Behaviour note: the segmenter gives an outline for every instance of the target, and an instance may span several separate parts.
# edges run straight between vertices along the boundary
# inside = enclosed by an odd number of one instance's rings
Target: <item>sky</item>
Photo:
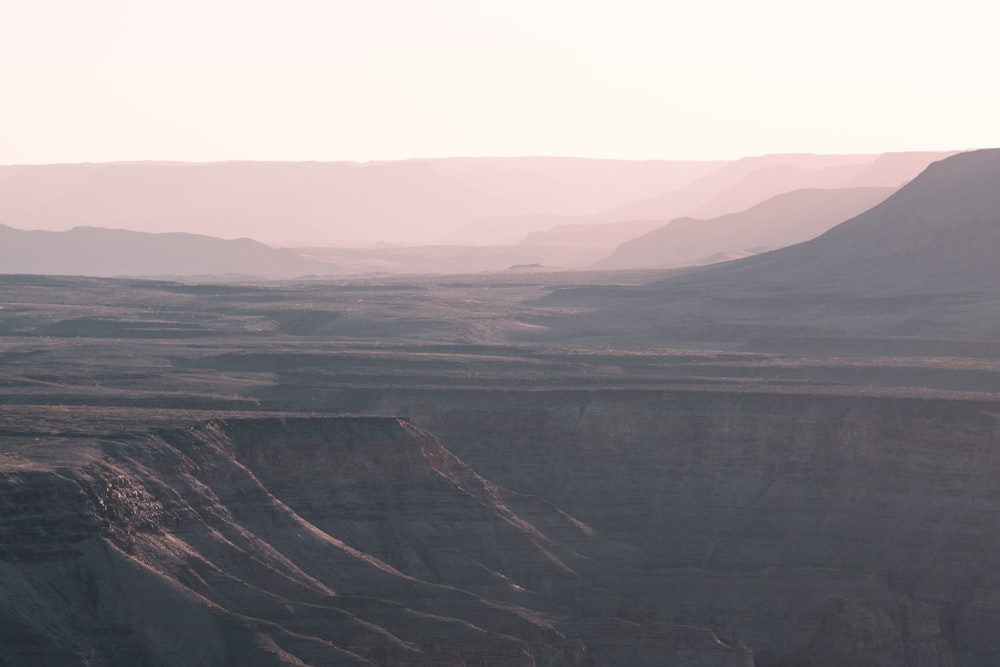
[[[0,165],[133,160],[381,160],[457,156],[552,155],[633,159],[725,159],[776,152],[869,153],[908,150],[948,150],[1000,146],[1000,38],[1000,5],[987,1],[805,0],[241,0],[0,0]]]

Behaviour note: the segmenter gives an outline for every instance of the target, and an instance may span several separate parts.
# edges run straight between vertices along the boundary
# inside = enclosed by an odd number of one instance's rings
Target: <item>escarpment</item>
[[[456,663],[488,656],[496,664],[532,664],[532,651],[562,651],[560,637],[550,628],[467,593],[418,580],[320,530],[271,493],[234,455],[239,448],[222,423],[151,433],[124,440],[64,443],[58,467],[6,475],[4,519],[13,526],[33,522],[33,540],[8,530],[9,542],[21,548],[6,559],[4,614],[56,646],[102,664],[248,664],[292,664],[294,659],[323,664],[443,664],[435,655],[451,655]],[[367,436],[408,440],[394,420],[370,420],[350,445],[361,450],[354,460],[340,460],[337,465],[365,465]],[[271,448],[295,448],[295,429],[276,428],[276,422],[262,421],[238,429],[271,439]],[[43,605],[64,606],[74,615],[60,628],[34,627],[26,610]],[[335,442],[346,433],[336,419],[302,427]],[[32,521],[31,499],[40,494],[57,502],[35,503],[58,515],[42,522]],[[24,649],[6,645],[4,654],[24,653],[25,664],[34,659],[31,645]],[[19,456],[30,455],[31,443],[11,443],[7,449]],[[420,458],[419,442],[396,442],[399,449],[412,445],[411,464]],[[518,636],[533,637],[534,645],[506,634],[507,627],[524,627]],[[62,524],[77,525],[75,532],[56,532]],[[174,610],[164,605],[164,598],[176,601]],[[111,600],[127,600],[115,609]],[[131,647],[122,657],[122,642]]]
[[[177,370],[172,382],[242,388],[230,405],[258,405],[260,412],[206,412],[124,406],[15,404],[0,407],[3,492],[0,496],[0,653],[10,665],[446,664],[799,666],[986,667],[997,663],[998,511],[997,395],[985,391],[998,375],[994,364],[979,359],[951,371],[936,389],[915,387],[916,375],[945,363],[933,359],[887,360],[880,385],[859,387],[838,382],[861,367],[748,353],[528,353],[512,349],[478,349],[444,364],[439,348],[325,350],[319,343],[308,357],[205,355]],[[10,386],[46,375],[9,352]],[[332,417],[303,411],[321,409],[362,416]]]
[[[723,643],[710,629],[687,630],[665,617],[636,622],[613,618],[623,598],[584,579],[596,556],[614,551],[581,522],[551,506],[534,506],[530,512],[563,537],[573,535],[573,549],[558,542],[506,505],[503,491],[471,470],[428,433],[396,418],[301,418],[289,416],[225,419],[103,438],[81,433],[59,438],[8,436],[2,439],[4,471],[0,523],[5,545],[0,557],[0,651],[5,665],[50,664],[109,665],[365,664],[378,665],[612,665],[646,645],[647,656],[677,655],[681,664],[750,665],[749,651]],[[590,642],[587,627],[620,625],[616,636]]]
[[[0,276],[0,667],[207,667],[295,665],[614,667],[994,667],[1000,663],[1000,366],[997,237],[1000,232],[1000,151],[981,151],[938,163],[882,204],[805,244],[714,267],[677,271],[551,272],[221,284],[26,276]]]
[[[368,395],[369,409],[408,410],[408,418],[432,430],[464,460],[513,494],[546,499],[607,539],[635,548],[632,558],[593,572],[595,581],[641,607],[696,626],[712,628],[730,643],[744,642],[753,651],[757,665],[991,665],[999,658],[998,645],[988,630],[1000,611],[991,593],[1000,571],[1000,495],[996,481],[1000,476],[1000,404],[991,399],[847,395],[823,392],[634,390],[513,392],[485,390],[458,393],[445,391]]]

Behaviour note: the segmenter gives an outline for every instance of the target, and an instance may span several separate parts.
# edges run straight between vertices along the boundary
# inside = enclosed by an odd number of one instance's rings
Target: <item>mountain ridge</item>
[[[58,231],[81,225],[98,224],[146,232],[185,231],[223,237],[246,236],[270,243],[307,241],[440,242],[474,218],[486,215],[548,213],[582,214],[674,187],[716,168],[717,162],[588,160],[568,158],[452,158],[361,163],[339,162],[263,162],[245,161],[194,163],[121,162],[68,165],[0,166],[0,222],[20,227]]]
[[[861,156],[811,155],[770,155],[742,158],[681,188],[582,219],[553,219],[549,229],[527,235],[522,242],[529,244],[556,243],[605,245],[608,252],[621,243],[652,230],[663,222],[680,217],[712,217],[737,212],[771,197],[797,188],[814,187],[858,187],[865,186],[898,187],[921,171],[933,157],[951,153],[903,153]],[[884,168],[889,162],[893,168]]]
[[[719,344],[773,347],[772,341],[799,339],[817,353],[827,341],[850,338],[855,349],[905,349],[908,341],[991,341],[1000,326],[1000,304],[993,296],[1000,279],[1000,263],[995,261],[994,252],[1000,241],[1000,149],[986,149],[954,155],[934,163],[883,202],[809,241],[729,262],[685,269],[641,286],[558,288],[538,302],[570,312],[536,322],[551,328],[536,333],[544,341],[570,336],[616,344],[679,345]]]
[[[270,247],[249,238],[225,239],[185,232],[168,232],[156,233],[88,226],[78,226],[64,232],[40,230],[21,230],[0,223],[0,273],[107,276],[213,276],[236,275],[247,277],[291,278],[309,274],[332,273],[333,265],[308,260],[289,250]]]
[[[774,196],[742,211],[708,219],[677,218],[654,230],[621,245],[607,258],[591,266],[603,269],[675,266],[698,263],[701,259],[717,253],[744,251],[753,248],[773,249],[808,240],[833,226],[866,210],[895,192],[892,188],[857,187],[829,189],[814,188],[794,190]]]
[[[984,149],[958,154],[930,164],[917,178],[871,209],[836,226],[816,238],[797,245],[716,268],[714,272],[698,272],[678,281],[737,275],[743,280],[771,286],[781,284],[815,288],[901,292],[917,289],[964,291],[1000,285],[1000,263],[993,261],[992,248],[1000,247],[1000,178],[1000,149]]]

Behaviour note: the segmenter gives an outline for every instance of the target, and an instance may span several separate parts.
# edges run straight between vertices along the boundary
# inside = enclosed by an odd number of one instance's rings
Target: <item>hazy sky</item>
[[[231,0],[0,0],[0,164],[156,159],[205,161],[226,159],[363,160],[462,155],[559,155],[630,158],[728,158],[768,152],[867,152],[1000,146],[1000,8],[988,0],[750,0]]]

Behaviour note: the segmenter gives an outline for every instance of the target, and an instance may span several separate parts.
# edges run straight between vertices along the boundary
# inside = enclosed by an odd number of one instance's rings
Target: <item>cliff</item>
[[[683,665],[749,666],[749,652],[722,644],[712,632],[655,619],[588,646],[585,627],[614,624],[600,608],[616,598],[585,583],[573,567],[594,558],[561,546],[507,506],[500,490],[468,468],[429,434],[397,418],[258,418],[224,420],[103,437],[89,432],[10,434],[2,438],[0,532],[4,537],[0,560],[0,652],[6,665],[295,665],[302,664],[437,665],[616,665],[622,655],[677,655]],[[551,507],[534,503],[532,513],[578,546],[600,541],[586,525]]]
[[[1000,610],[994,595],[1000,502],[994,483],[1000,471],[1000,451],[996,446],[998,404],[993,400],[844,395],[792,391],[656,390],[424,392],[356,396],[353,405],[396,410],[407,404],[411,420],[435,430],[449,447],[493,480],[522,494],[541,496],[571,513],[606,538],[635,547],[637,555],[591,574],[601,586],[621,592],[633,605],[626,613],[652,610],[691,625],[714,628],[727,642],[749,646],[758,665],[983,666],[996,664],[1000,649],[989,629]]]

